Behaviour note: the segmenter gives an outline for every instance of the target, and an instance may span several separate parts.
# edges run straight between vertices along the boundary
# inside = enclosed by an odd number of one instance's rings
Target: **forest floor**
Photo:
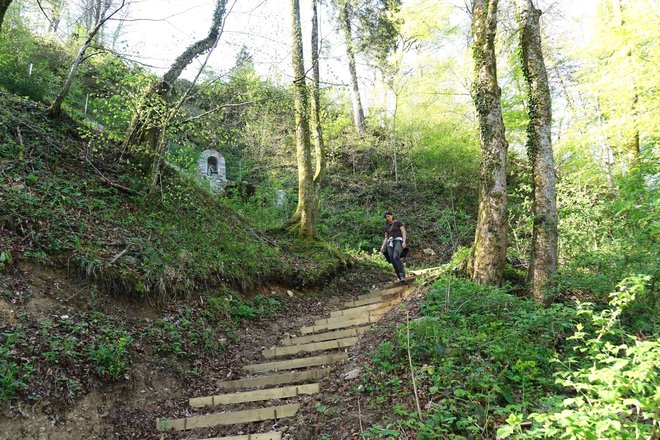
[[[387,285],[391,280],[381,272],[363,273],[357,268],[349,268],[331,295],[308,291],[294,291],[281,286],[266,286],[253,294],[276,294],[287,303],[273,316],[243,321],[227,340],[224,351],[187,359],[156,356],[152,340],[139,338],[158,319],[175,319],[181,307],[195,307],[204,302],[201,297],[189,298],[186,304],[166,305],[132,301],[99,294],[87,285],[70,279],[64,271],[29,265],[16,267],[12,274],[0,274],[0,332],[21,332],[23,345],[41,345],[44,331],[38,324],[45,321],[73,323],[83,330],[81,339],[94,337],[85,322],[101,315],[131,331],[134,341],[130,364],[123,376],[113,380],[101,380],[91,373],[92,366],[66,361],[60,356],[55,363],[44,362],[33,356],[29,387],[0,410],[0,439],[70,440],[83,439],[123,440],[128,439],[198,439],[233,434],[219,428],[165,435],[155,430],[158,417],[186,417],[188,398],[219,393],[216,382],[240,378],[240,367],[260,360],[261,349],[274,347],[280,339],[339,308],[342,302],[369,290]],[[335,368],[321,383],[321,393],[304,399],[301,410],[295,418],[280,420],[276,429],[286,432],[285,439],[317,439],[327,432],[331,439],[351,438],[360,431],[360,423],[380,419],[376,411],[363,408],[358,410],[359,401],[352,392],[358,379],[345,380],[346,372],[359,372],[371,347],[376,346],[393,327],[387,324],[406,319],[396,307],[373,331],[363,335],[358,344],[349,351],[349,359]],[[54,325],[49,330],[50,341],[66,341],[71,327]],[[273,422],[264,422],[260,430],[272,429]],[[219,330],[218,337],[226,337]]]

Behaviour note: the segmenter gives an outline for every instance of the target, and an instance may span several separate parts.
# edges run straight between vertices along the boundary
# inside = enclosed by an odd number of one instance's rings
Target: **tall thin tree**
[[[468,267],[472,279],[480,283],[494,285],[502,285],[507,244],[507,200],[506,161],[508,145],[506,141],[500,101],[501,90],[497,82],[495,44],[498,0],[472,0],[472,10],[473,55],[475,67],[475,81],[473,87],[473,97],[479,122],[482,157],[480,177],[480,195],[478,217],[474,244]]]
[[[292,54],[294,93],[294,101],[298,174],[298,202],[297,209],[288,223],[302,238],[311,238],[314,234],[314,225],[316,209],[316,201],[312,165],[309,120],[309,106],[304,63],[299,0],[291,0],[292,34]]]
[[[326,168],[326,154],[322,131],[321,118],[320,89],[320,78],[319,55],[321,48],[319,42],[318,0],[312,0],[312,23],[311,46],[312,73],[311,106],[311,120],[312,136],[314,141],[315,161],[314,186],[315,186],[316,212],[319,209],[321,184],[325,176]],[[315,218],[319,215],[315,212]]]
[[[522,50],[521,65],[528,88],[529,123],[527,129],[527,149],[533,171],[533,188],[534,192],[533,209],[533,231],[530,267],[528,273],[528,280],[535,298],[543,300],[543,287],[545,282],[556,273],[557,264],[558,220],[555,183],[555,175],[551,137],[551,125],[552,119],[550,91],[541,42],[540,10],[536,9],[532,0],[523,0],[521,14],[520,45]]]
[[[338,0],[337,5],[339,9],[339,23],[343,32],[345,40],[349,71],[352,89],[351,88],[353,107],[353,112],[355,128],[360,134],[364,134],[365,130],[364,112],[360,96],[355,57],[354,39],[351,22],[353,14],[353,10],[351,0]]]

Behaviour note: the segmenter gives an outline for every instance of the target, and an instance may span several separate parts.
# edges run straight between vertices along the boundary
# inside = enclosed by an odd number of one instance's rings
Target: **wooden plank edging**
[[[379,297],[395,294],[404,290],[405,286],[398,286],[380,290],[375,290],[367,294],[357,296],[357,300],[360,300],[376,298],[381,298]]]
[[[251,402],[261,401],[275,399],[281,399],[295,397],[301,394],[314,394],[319,392],[320,387],[317,382],[312,384],[306,384],[252,391],[248,391],[229,394],[223,394],[205,397],[193,398],[189,399],[189,405],[195,408]]]
[[[327,325],[331,325],[342,322],[352,320],[363,318],[375,317],[384,315],[392,307],[384,307],[379,309],[373,310],[368,310],[358,313],[340,316],[319,319],[314,321],[314,326]]]
[[[342,309],[331,312],[330,317],[335,317],[353,315],[358,314],[364,311],[371,311],[378,310],[382,308],[390,307],[395,305],[400,301],[396,300],[391,300],[393,301],[389,301],[378,303],[370,304],[362,306],[355,307]]]
[[[258,433],[242,435],[221,437],[209,438],[204,440],[281,440],[282,436],[282,432],[270,432],[268,433]]]
[[[327,355],[293,359],[281,361],[247,365],[243,367],[244,370],[255,373],[262,372],[277,371],[286,370],[338,363],[348,358],[347,353],[338,353]]]
[[[374,315],[359,317],[353,317],[349,316],[342,320],[338,320],[328,324],[315,325],[302,327],[299,331],[303,334],[306,334],[322,332],[330,330],[351,327],[366,324],[370,324],[378,322],[385,313],[379,313]]]
[[[268,359],[270,358],[295,354],[302,353],[306,353],[318,351],[324,351],[349,347],[353,346],[357,342],[358,338],[356,337],[324,341],[298,345],[279,347],[261,350],[263,357]]]
[[[285,346],[306,344],[313,342],[320,342],[328,340],[339,339],[349,337],[356,337],[364,333],[370,329],[369,325],[359,327],[332,331],[323,333],[312,334],[304,336],[295,337],[282,339],[279,343]]]
[[[304,382],[311,380],[319,380],[331,372],[332,368],[322,368],[312,370],[288,372],[270,375],[260,376],[228,381],[220,381],[216,383],[220,388],[225,389],[257,388],[261,387]]]
[[[354,300],[348,301],[343,304],[343,307],[351,308],[373,304],[381,303],[387,301],[391,301],[399,299],[405,297],[397,293],[392,294],[359,300]]]
[[[300,408],[300,404],[291,404],[248,410],[218,413],[177,419],[158,419],[156,427],[158,431],[179,431],[223,425],[229,425],[263,421],[268,420],[274,420],[294,416]]]

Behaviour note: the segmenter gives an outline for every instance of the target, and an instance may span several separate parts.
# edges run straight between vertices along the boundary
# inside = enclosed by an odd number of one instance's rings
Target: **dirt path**
[[[310,318],[295,323],[297,330],[283,332],[276,337],[280,342],[260,349],[257,360],[253,355],[245,356],[237,379],[216,381],[216,390],[202,395],[192,395],[180,406],[164,413],[154,422],[163,439],[264,440],[295,439],[312,438],[313,427],[306,432],[298,426],[295,431],[288,432],[290,426],[300,425],[296,419],[302,401],[308,396],[322,392],[322,378],[332,372],[335,367],[348,359],[348,350],[358,342],[359,338],[404,298],[408,295],[410,288],[398,285],[385,289],[376,290],[332,306],[325,316],[310,322]],[[259,342],[252,342],[252,346],[259,346]]]

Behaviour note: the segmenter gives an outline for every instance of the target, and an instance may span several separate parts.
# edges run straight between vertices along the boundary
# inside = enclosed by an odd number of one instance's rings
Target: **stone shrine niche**
[[[227,184],[226,174],[225,159],[218,151],[212,150],[205,150],[201,155],[197,163],[197,175],[208,180],[212,188],[223,190]]]

